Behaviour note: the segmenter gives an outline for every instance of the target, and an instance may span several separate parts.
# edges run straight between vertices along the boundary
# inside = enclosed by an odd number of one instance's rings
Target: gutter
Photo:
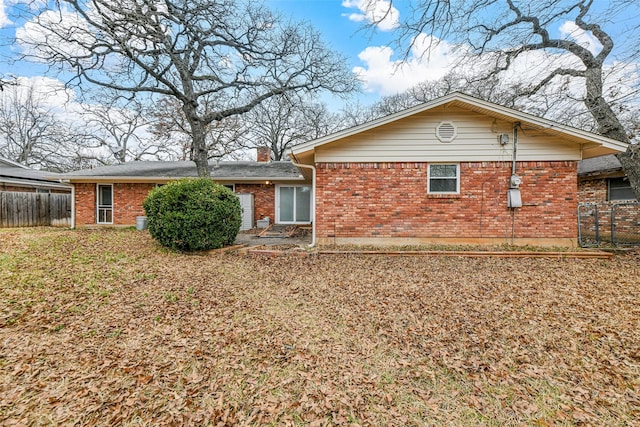
[[[168,182],[176,180],[194,178],[194,176],[176,177],[147,177],[125,176],[67,176],[64,178],[65,182],[80,183],[108,182],[111,183],[151,183]],[[228,181],[242,183],[262,183],[266,180],[271,181],[294,182],[301,181],[300,178],[291,176],[283,177],[210,177],[210,179],[216,182],[223,181]]]
[[[71,187],[67,184],[63,183],[58,184],[58,183],[47,181],[34,180],[26,178],[6,178],[2,177],[0,180],[5,183],[30,187],[37,188],[50,188],[64,190],[70,190]]]
[[[307,246],[310,248],[314,248],[316,245],[316,205],[315,201],[316,197],[316,167],[311,165],[307,165],[298,163],[292,151],[290,151],[291,158],[293,159],[292,162],[293,165],[299,168],[304,168],[312,170],[312,204],[311,208],[312,216],[312,241],[310,245]]]

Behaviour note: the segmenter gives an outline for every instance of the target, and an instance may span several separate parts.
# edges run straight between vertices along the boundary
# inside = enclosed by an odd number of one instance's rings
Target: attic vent
[[[444,122],[440,122],[436,128],[436,137],[442,142],[450,142],[454,140],[457,135],[456,128],[452,122],[446,121],[442,121]]]

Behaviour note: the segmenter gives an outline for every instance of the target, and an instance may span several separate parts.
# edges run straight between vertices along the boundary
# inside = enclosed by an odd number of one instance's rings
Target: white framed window
[[[428,194],[459,194],[460,190],[460,172],[459,164],[428,164],[428,175],[427,180]]]
[[[113,184],[97,184],[97,195],[96,200],[97,204],[96,209],[97,215],[96,222],[99,224],[113,224]]]
[[[279,185],[276,189],[276,222],[286,224],[307,223],[311,222],[311,187],[306,185]]]
[[[223,186],[229,189],[230,190],[235,193],[235,184],[220,184]]]

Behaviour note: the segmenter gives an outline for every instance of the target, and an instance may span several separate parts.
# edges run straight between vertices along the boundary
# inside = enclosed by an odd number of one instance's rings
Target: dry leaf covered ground
[[[0,231],[0,422],[9,425],[537,425],[640,425],[640,256],[631,254],[608,260],[581,260],[357,256],[261,257],[234,255],[183,255],[160,249],[147,234],[133,231],[79,231],[38,229]]]

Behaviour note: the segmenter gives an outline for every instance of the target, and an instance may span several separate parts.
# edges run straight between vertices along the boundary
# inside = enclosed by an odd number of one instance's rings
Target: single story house
[[[71,185],[58,182],[54,182],[50,179],[57,177],[57,174],[32,169],[20,164],[4,158],[0,158],[0,191],[11,192],[26,192],[49,193],[71,193]]]
[[[625,151],[624,143],[458,93],[454,93],[392,115],[295,146],[290,151],[291,162],[270,162],[267,150],[259,150],[257,162],[222,162],[212,165],[212,180],[232,186],[236,193],[253,194],[253,222],[267,216],[278,224],[313,224],[313,242],[320,244],[349,244],[404,245],[440,243],[453,244],[520,244],[573,246],[577,245],[578,161]],[[134,225],[136,216],[144,214],[141,204],[151,188],[174,179],[196,175],[193,162],[133,162],[125,164],[63,174],[62,181],[74,185],[73,226]]]
[[[148,161],[137,161],[122,164],[95,168],[66,173],[57,178],[64,182],[73,185],[72,227],[132,226],[136,224],[136,217],[145,215],[142,203],[152,188],[180,178],[198,177],[194,162],[187,161],[160,162]],[[270,161],[270,151],[265,147],[261,147],[258,151],[257,161],[211,162],[209,166],[213,180],[228,187],[238,194],[243,208],[243,229],[253,228],[258,220],[269,218],[269,222],[288,223],[311,223],[310,204],[310,186],[298,168],[288,161]],[[307,205],[294,206],[293,194],[307,194]]]
[[[636,201],[635,195],[620,162],[614,154],[585,159],[579,162],[578,167],[578,201],[581,203],[590,203],[603,204]]]
[[[578,161],[627,150],[626,144],[618,141],[458,93],[448,95],[380,119],[293,147],[290,156],[297,163],[313,170],[312,184],[315,203],[314,214],[314,239],[320,244],[349,244],[402,245],[439,243],[456,244],[518,244],[572,246],[577,245]]]

